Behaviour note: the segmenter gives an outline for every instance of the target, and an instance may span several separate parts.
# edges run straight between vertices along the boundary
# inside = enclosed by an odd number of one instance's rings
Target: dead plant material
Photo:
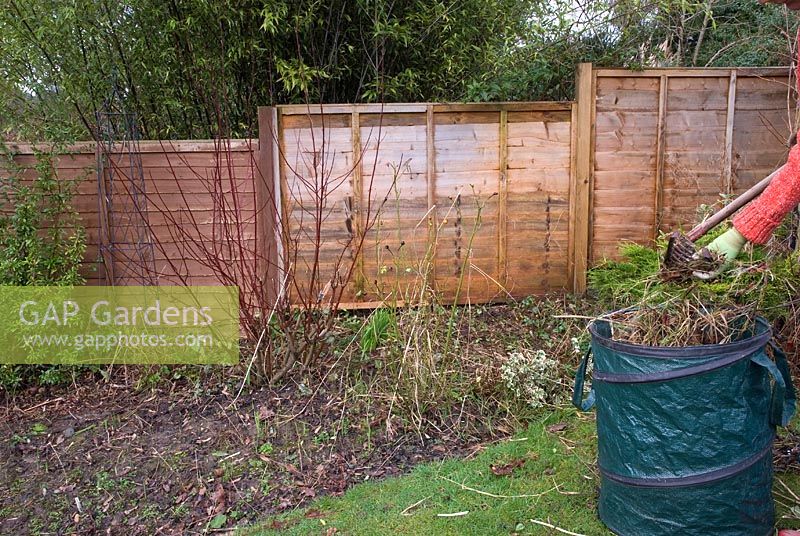
[[[534,519],[530,519],[530,523],[531,522],[538,525],[543,526],[561,533],[566,534],[572,536],[584,536],[584,535],[566,530],[550,523],[549,523]]]
[[[800,472],[800,434],[794,432],[790,430],[786,430],[784,434],[777,438],[773,444],[773,457],[776,471],[790,472],[788,471]]]
[[[791,352],[800,337],[800,316],[796,315],[791,297],[800,295],[797,283],[800,270],[797,253],[773,254],[768,246],[749,249],[725,271],[713,280],[702,281],[689,275],[692,270],[713,271],[718,258],[694,259],[688,267],[679,269],[666,267],[661,262],[664,242],[655,249],[628,242],[620,247],[624,260],[603,262],[589,273],[591,288],[612,307],[625,309],[602,318],[610,322],[614,340],[640,345],[674,347],[729,343],[745,336],[757,316],[762,316],[777,326],[784,339],[780,341]],[[710,262],[710,266],[700,266],[704,262]]]
[[[508,476],[512,474],[514,470],[522,466],[526,463],[527,459],[523,458],[518,458],[508,463],[502,464],[494,464],[490,465],[490,469],[492,473],[496,476]]]
[[[539,498],[550,493],[551,492],[557,490],[557,486],[540,493],[532,494],[505,495],[492,493],[468,486],[446,477],[439,477],[443,480],[447,481],[460,487],[461,490],[469,491],[483,496],[500,499],[508,499],[531,498]],[[443,514],[437,514],[441,516]]]
[[[611,325],[612,339],[617,341],[646,346],[681,347],[703,345],[726,344],[742,338],[754,322],[755,316],[752,306],[736,307],[719,310],[708,310],[702,304],[687,300],[678,303],[668,304],[664,306],[644,306],[614,313],[607,318]]]

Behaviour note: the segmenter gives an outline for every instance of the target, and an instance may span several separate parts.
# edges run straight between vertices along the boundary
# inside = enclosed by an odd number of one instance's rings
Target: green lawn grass
[[[456,459],[422,465],[406,476],[357,485],[339,498],[328,497],[317,500],[309,508],[269,518],[261,525],[242,530],[248,535],[291,534],[302,535],[315,534],[392,535],[396,534],[453,535],[563,534],[532,521],[544,522],[574,533],[589,535],[610,535],[596,516],[598,478],[595,467],[596,439],[593,414],[582,414],[566,409],[549,413],[512,439],[493,444],[469,459]],[[800,521],[779,503],[778,516],[782,528],[800,528]],[[779,478],[800,496],[800,474],[777,474]],[[507,464],[521,464],[507,476],[496,476],[491,470]],[[553,425],[567,424],[563,431],[554,431]],[[786,494],[782,486],[776,481],[776,490]]]

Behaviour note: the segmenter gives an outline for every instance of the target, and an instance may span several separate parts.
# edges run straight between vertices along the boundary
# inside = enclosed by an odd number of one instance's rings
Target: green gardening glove
[[[717,269],[713,271],[697,271],[693,272],[694,277],[705,280],[712,279],[722,273],[739,254],[744,246],[748,242],[746,238],[733,227],[714,240],[707,246],[704,249],[717,254],[724,258],[724,263]]]
[[[737,257],[748,240],[733,227],[714,240],[705,248],[710,251],[716,253],[724,257],[726,262],[731,262]]]

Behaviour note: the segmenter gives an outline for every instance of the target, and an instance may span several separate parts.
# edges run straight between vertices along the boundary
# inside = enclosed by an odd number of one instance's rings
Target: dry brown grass
[[[648,346],[679,347],[730,343],[741,338],[752,324],[755,318],[754,306],[731,307],[724,309],[709,309],[703,303],[687,299],[676,303],[669,303],[662,306],[643,306],[614,313],[607,318],[611,325],[613,340]]]

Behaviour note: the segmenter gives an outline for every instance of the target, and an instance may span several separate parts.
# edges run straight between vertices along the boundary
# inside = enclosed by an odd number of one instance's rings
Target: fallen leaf
[[[284,470],[294,475],[298,475],[302,476],[302,474],[294,465],[290,463],[287,463],[283,465]]]
[[[513,470],[520,467],[525,464],[527,460],[524,458],[518,458],[508,463],[500,465],[490,465],[490,469],[492,473],[496,476],[507,476],[512,474]]]
[[[554,433],[563,431],[567,428],[568,424],[561,422],[563,423],[558,423],[547,427],[546,430],[551,433]]]
[[[215,490],[212,494],[210,498],[213,505],[213,511],[216,515],[222,513],[225,509],[225,493],[224,489],[221,484],[218,484]]]
[[[305,513],[305,517],[311,519],[315,519],[324,517],[323,513],[317,509],[311,509]]]

